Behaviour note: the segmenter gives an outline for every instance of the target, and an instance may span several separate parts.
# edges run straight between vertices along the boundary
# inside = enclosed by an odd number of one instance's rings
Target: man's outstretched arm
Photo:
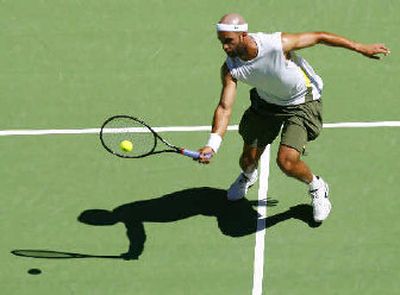
[[[222,88],[219,102],[214,112],[212,127],[212,134],[219,138],[220,142],[224,134],[227,129],[232,111],[232,109],[236,95],[237,82],[233,78],[230,73],[225,63],[221,68],[221,76]],[[208,154],[213,154],[217,151],[213,149],[211,144],[200,149],[201,154],[201,158],[199,160],[200,163],[208,163],[210,159],[204,156]]]
[[[286,54],[291,51],[309,47],[313,46],[317,44],[323,44],[331,46],[340,47],[355,51],[366,56],[370,58],[376,59],[380,59],[379,53],[380,54],[386,55],[390,54],[390,50],[385,45],[380,43],[372,44],[365,44],[353,41],[341,36],[326,32],[309,32],[305,33],[300,33],[294,34],[286,33],[282,33],[282,44],[283,50]]]

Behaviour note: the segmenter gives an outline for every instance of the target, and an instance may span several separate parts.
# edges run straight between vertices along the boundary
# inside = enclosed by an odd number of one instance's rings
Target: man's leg
[[[259,160],[262,154],[266,147],[255,147],[245,144],[244,143],[242,154],[239,161],[239,164],[243,172],[242,172],[228,190],[227,194],[228,200],[234,201],[242,198],[246,195],[249,188],[257,181],[258,175],[257,169]]]
[[[331,204],[328,198],[329,188],[327,183],[319,177],[314,175],[306,163],[300,159],[300,151],[285,145],[281,144],[278,152],[277,161],[279,167],[287,176],[292,177],[309,185],[309,190],[312,200],[314,220],[318,222],[321,222],[327,218],[331,209]]]
[[[308,121],[303,121],[300,115],[286,122],[285,123],[282,132],[281,144],[278,152],[277,159],[278,165],[285,174],[309,185],[309,192],[312,199],[314,221],[321,222],[327,218],[331,210],[331,204],[328,198],[329,190],[328,184],[321,178],[313,174],[310,168],[305,162],[301,160],[301,152],[308,141],[315,139],[320,131],[311,129],[319,122],[314,120],[314,124],[312,124],[311,119]]]
[[[257,179],[257,170],[258,162],[266,146],[272,143],[279,134],[282,124],[282,119],[269,114],[261,114],[252,107],[250,107],[243,115],[239,125],[239,133],[242,137],[244,143],[242,153],[239,162],[242,172],[228,190],[227,196],[229,200],[237,200],[243,198],[246,194],[248,189]],[[251,95],[255,95],[256,93],[255,89],[251,90]]]
[[[281,144],[279,148],[277,159],[277,163],[280,168],[287,176],[295,178],[307,184],[311,183],[313,179],[313,175],[310,169],[306,163],[299,158],[301,157],[300,152],[293,148],[285,145]]]
[[[258,166],[258,162],[262,154],[265,149],[265,147],[255,147],[248,145],[244,142],[243,149],[239,162],[239,164],[244,173],[251,173],[256,170]]]

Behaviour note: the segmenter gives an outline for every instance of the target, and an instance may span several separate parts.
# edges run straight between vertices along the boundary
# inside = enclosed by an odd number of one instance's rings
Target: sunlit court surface
[[[397,294],[400,259],[398,210],[400,189],[397,151],[400,144],[400,121],[397,88],[400,63],[398,36],[400,2],[393,1],[270,1],[131,1],[102,1],[0,1],[0,97],[1,101],[0,150],[2,155],[0,201],[0,282],[2,294],[235,294]],[[227,12],[239,12],[247,19],[250,32],[289,32],[328,31],[365,43],[381,42],[390,47],[392,54],[380,60],[373,60],[343,49],[319,46],[300,51],[324,80],[323,105],[324,128],[319,138],[307,146],[304,160],[330,184],[332,213],[321,225],[313,221],[307,186],[285,176],[276,165],[278,141],[266,150],[260,162],[261,176],[243,201],[233,202],[226,201],[226,190],[240,172],[238,162],[243,144],[236,127],[249,104],[248,86],[240,84],[229,128],[220,149],[210,165],[200,165],[189,158],[176,154],[160,154],[138,159],[123,159],[108,153],[99,140],[100,127],[107,118],[117,114],[132,115],[155,127],[168,142],[193,150],[203,147],[208,138],[213,112],[218,102],[221,86],[219,70],[226,56],[215,34],[215,23]],[[120,143],[127,153],[138,148],[137,143]]]

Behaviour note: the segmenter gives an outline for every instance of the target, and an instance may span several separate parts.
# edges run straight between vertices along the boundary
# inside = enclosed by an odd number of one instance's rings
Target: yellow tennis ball
[[[131,152],[133,148],[133,143],[131,141],[127,140],[123,140],[122,142],[121,140],[120,146],[121,150],[125,152]]]

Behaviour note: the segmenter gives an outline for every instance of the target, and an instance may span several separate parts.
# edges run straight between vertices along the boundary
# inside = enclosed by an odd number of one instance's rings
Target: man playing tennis
[[[273,34],[259,33],[248,33],[248,25],[240,14],[228,14],[223,16],[217,25],[217,34],[227,57],[221,68],[222,89],[219,103],[214,113],[212,132],[206,146],[200,149],[201,155],[199,162],[206,164],[211,160],[205,155],[217,153],[228,125],[236,94],[237,80],[255,87],[250,92],[251,105],[243,115],[239,127],[239,132],[244,142],[242,154],[239,161],[242,172],[228,190],[227,195],[228,199],[234,201],[242,198],[246,195],[248,188],[256,182],[258,161],[264,150],[281,132],[281,139],[277,159],[278,166],[288,176],[308,184],[313,206],[314,221],[321,222],[327,218],[332,207],[328,197],[329,191],[328,184],[321,178],[315,175],[300,157],[307,142],[316,139],[322,128],[322,107],[321,96],[323,85],[322,79],[317,75],[307,61],[296,54],[297,50],[321,44],[345,48],[360,53],[369,58],[379,59],[378,54],[390,54],[389,49],[382,44],[362,44],[331,33],[315,32],[292,34],[278,32]]]

